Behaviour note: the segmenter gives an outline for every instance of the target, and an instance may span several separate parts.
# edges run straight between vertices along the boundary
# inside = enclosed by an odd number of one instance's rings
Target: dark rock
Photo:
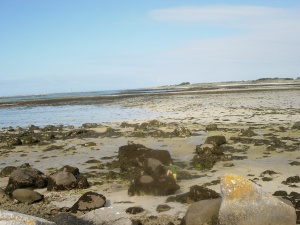
[[[98,126],[98,124],[96,123],[85,123],[81,125],[83,126],[82,127],[87,129],[88,128],[97,128]]]
[[[169,197],[166,201],[168,202],[172,202],[189,203],[189,204],[192,203],[202,200],[212,199],[216,198],[220,198],[220,194],[212,190],[201,186],[195,185],[191,187],[189,192],[182,194],[174,196]]]
[[[77,178],[77,188],[80,189],[85,189],[90,187],[89,183],[87,179],[88,178],[82,175],[79,175],[75,178]]]
[[[18,168],[11,173],[6,189],[5,188],[6,192],[11,193],[13,190],[21,188],[31,188],[29,187],[36,188],[43,188],[47,186],[47,182],[46,177],[42,172],[34,168],[26,168],[22,169]]]
[[[297,174],[297,176],[288,177],[285,182],[286,184],[295,183],[299,183],[300,182],[300,178]]]
[[[184,127],[177,127],[173,132],[174,136],[177,137],[190,137],[192,133],[191,132],[190,130]]]
[[[44,196],[37,192],[32,190],[26,189],[17,189],[12,192],[12,197],[19,201],[19,202],[33,204],[31,203],[37,202],[43,200]]]
[[[7,143],[6,141],[8,147],[19,146],[17,145],[22,145],[22,141],[18,138],[12,138],[8,140],[7,139]]]
[[[55,191],[68,190],[75,189],[77,186],[77,180],[75,176],[71,173],[63,171],[59,171],[53,174],[48,177],[48,183],[47,190],[50,191]]]
[[[89,191],[82,195],[74,205],[70,208],[70,212],[74,213],[81,212],[86,213],[93,210],[103,207],[105,206],[106,200],[105,196],[102,195],[95,192],[93,192]]]
[[[1,171],[0,173],[0,177],[5,177],[10,176],[13,171],[17,169],[17,167],[13,166],[6,166],[8,167],[4,167]]]
[[[161,204],[157,206],[156,211],[160,213],[161,212],[169,211],[171,208],[169,205],[165,204]]]
[[[250,128],[249,128],[245,130],[241,130],[240,134],[238,135],[248,137],[252,137],[256,135],[254,131]]]
[[[292,161],[294,162],[289,163],[290,165],[295,166],[300,166],[300,162],[298,161]]]
[[[218,129],[217,124],[210,124],[206,126],[206,131],[214,131]]]
[[[137,214],[142,212],[145,210],[141,207],[130,207],[126,209],[126,213],[131,214]]]
[[[225,136],[219,135],[215,135],[217,136],[210,136],[206,138],[205,143],[206,144],[213,144],[217,146],[219,146],[226,143],[226,139]]]
[[[295,123],[292,127],[292,129],[300,130],[300,121],[299,121]]]
[[[151,176],[156,177],[158,177],[164,174],[166,171],[163,166],[161,162],[158,159],[148,158],[147,162],[145,162],[145,167],[144,171]]]
[[[78,168],[76,167],[71,166],[67,165],[64,166],[57,171],[62,171],[72,173],[75,177],[79,175],[80,173]]]
[[[276,196],[287,196],[288,195],[286,191],[280,190],[279,191],[275,191],[273,195]]]
[[[27,145],[26,144],[28,145],[35,144],[41,141],[39,141],[39,140],[34,137],[30,136],[26,136],[22,138],[21,141],[23,145]]]

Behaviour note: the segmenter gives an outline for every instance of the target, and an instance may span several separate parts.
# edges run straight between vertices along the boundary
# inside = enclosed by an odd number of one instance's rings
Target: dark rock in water
[[[273,195],[276,196],[287,196],[288,195],[286,191],[280,190],[279,191],[275,191]]]
[[[199,201],[190,205],[187,210],[182,222],[181,225],[217,225],[218,223],[218,216],[221,203],[222,199],[220,198],[215,198],[217,199],[203,200]]]
[[[37,202],[43,200],[44,196],[37,192],[32,190],[26,189],[17,189],[12,192],[12,197],[19,201],[19,202],[33,204],[31,203]]]
[[[226,143],[226,139],[225,136],[219,135],[215,135],[217,136],[210,136],[206,138],[205,143],[206,144],[213,144],[217,146],[219,146]]]
[[[74,205],[70,208],[70,212],[74,213],[83,212],[81,213],[86,213],[90,211],[104,207],[106,200],[105,196],[102,195],[95,192],[93,192],[89,191],[82,195]]]
[[[50,191],[55,191],[68,190],[75,189],[77,186],[77,180],[75,176],[71,173],[63,171],[59,171],[53,174],[48,177],[48,183],[47,190]]]
[[[213,190],[197,185],[195,185],[191,187],[189,192],[182,194],[174,196],[171,196],[167,198],[166,202],[171,202],[190,203],[188,204],[193,203],[202,200],[212,199],[216,198],[220,198],[220,194],[219,194]]]
[[[0,173],[0,177],[5,177],[10,176],[13,171],[17,169],[17,167],[13,166],[6,166],[8,167],[4,167],[1,171]]]
[[[6,192],[11,193],[13,190],[21,188],[31,188],[29,187],[36,188],[43,188],[47,186],[47,182],[46,177],[42,172],[34,168],[28,168],[20,169],[20,168],[15,170],[11,173],[6,189],[5,187]]]
[[[243,177],[231,174],[226,174],[221,180],[222,203],[219,212],[219,225],[226,225],[230,224],[239,225],[249,224],[254,225],[270,224],[275,225],[296,225],[296,216],[294,208],[275,197],[262,190],[262,188],[254,183]]]
[[[169,211],[171,208],[169,205],[165,204],[161,204],[157,206],[156,211],[160,213],[161,212]]]
[[[133,179],[144,170],[144,166],[149,158],[155,159],[159,160],[162,164],[167,165],[168,165],[173,162],[172,161],[170,153],[166,150],[154,150],[146,147],[140,144],[132,144],[128,145],[122,146],[119,148],[118,155],[121,172],[126,175],[124,176],[129,179]]]
[[[135,214],[133,215],[140,213],[144,211],[145,210],[141,207],[130,207],[126,209],[126,213],[131,214]]]
[[[292,127],[292,129],[300,130],[300,121],[299,121],[295,123]]]

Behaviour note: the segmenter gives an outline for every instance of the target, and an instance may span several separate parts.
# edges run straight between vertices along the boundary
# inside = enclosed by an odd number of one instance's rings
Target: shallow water
[[[106,106],[84,105],[68,105],[64,106],[48,106],[26,107],[0,108],[0,128],[7,127],[14,127],[19,126],[24,128],[32,124],[37,126],[54,125],[67,125],[80,126],[84,123],[90,123],[113,122],[135,119],[140,119],[159,116],[163,114],[160,113],[151,112],[145,109],[133,108],[127,108],[115,106]]]

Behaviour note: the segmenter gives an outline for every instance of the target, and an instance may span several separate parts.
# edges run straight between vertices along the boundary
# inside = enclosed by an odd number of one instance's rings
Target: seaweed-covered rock
[[[47,186],[47,182],[46,177],[42,172],[34,168],[18,168],[11,173],[8,183],[5,189],[7,193],[11,193],[13,190],[21,188],[43,188]]]
[[[6,141],[8,142],[6,142],[8,147],[19,146],[17,145],[22,145],[22,141],[18,138],[10,138],[10,139]]]
[[[104,206],[106,202],[106,197],[98,193],[89,191],[82,195],[74,205],[70,208],[70,212],[74,213],[83,212],[81,213],[86,213],[93,210],[98,209]]]
[[[192,133],[191,132],[190,130],[184,127],[178,127],[171,133],[173,133],[175,137],[190,137]]]

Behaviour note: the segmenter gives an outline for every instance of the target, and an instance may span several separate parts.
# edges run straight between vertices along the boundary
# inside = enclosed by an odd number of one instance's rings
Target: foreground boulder
[[[44,196],[37,192],[32,190],[26,189],[17,189],[13,191],[12,196],[12,197],[20,202],[25,203],[29,203],[29,204],[43,200]]]
[[[219,213],[219,225],[244,225],[248,224],[255,225],[269,224],[276,225],[296,225],[296,216],[295,209],[266,192],[260,187],[254,183],[243,177],[231,174],[226,174],[221,180],[222,201]]]
[[[10,211],[2,210],[0,210],[0,224],[22,225],[55,225],[56,223],[48,221],[44,219],[32,216],[19,213]]]
[[[181,225],[206,225],[208,224],[213,225],[217,225],[218,223],[218,216],[221,203],[222,199],[221,198],[217,198],[217,199],[204,200],[194,203],[189,206],[185,215],[181,223]]]
[[[42,172],[34,168],[18,168],[11,173],[8,183],[5,189],[6,192],[10,193],[14,190],[22,188],[43,188],[47,186],[47,182],[46,177]]]

